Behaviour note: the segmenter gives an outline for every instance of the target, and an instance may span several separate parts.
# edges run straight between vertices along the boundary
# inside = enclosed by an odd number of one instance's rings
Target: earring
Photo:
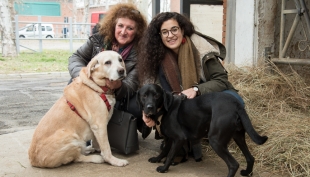
[[[186,42],[186,38],[184,36],[181,43],[182,44],[184,44]]]

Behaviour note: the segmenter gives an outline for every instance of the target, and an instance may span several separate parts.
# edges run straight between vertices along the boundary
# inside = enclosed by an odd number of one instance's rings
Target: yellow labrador
[[[64,94],[51,108],[40,121],[34,133],[28,154],[32,166],[53,168],[65,164],[72,162],[87,162],[100,163],[107,162],[115,166],[124,166],[128,164],[128,160],[118,159],[112,155],[107,134],[107,125],[112,115],[115,102],[115,98],[112,91],[105,86],[106,79],[113,80],[123,79],[126,75],[124,63],[120,55],[113,51],[103,51],[93,58],[86,67],[82,68],[78,77],[64,89]],[[101,151],[101,155],[98,154],[86,155],[95,150]],[[86,146],[87,140],[92,140],[92,146]],[[107,101],[104,101],[102,97],[105,97]]]

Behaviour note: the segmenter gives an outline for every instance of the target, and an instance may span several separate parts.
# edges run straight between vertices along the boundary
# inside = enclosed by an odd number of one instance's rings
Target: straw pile
[[[283,74],[273,63],[267,63],[265,67],[244,68],[240,68],[230,65],[225,66],[229,73],[229,79],[235,87],[244,100],[246,105],[246,109],[256,130],[262,135],[267,135],[270,139],[263,145],[257,146],[247,135],[247,142],[252,155],[256,158],[255,166],[270,171],[275,174],[280,174],[284,176],[310,176],[310,88],[298,74],[294,70],[289,74]],[[231,143],[229,149],[240,164],[244,168],[246,164],[244,157],[241,152],[234,143]],[[209,146],[203,146],[208,157],[212,151]]]

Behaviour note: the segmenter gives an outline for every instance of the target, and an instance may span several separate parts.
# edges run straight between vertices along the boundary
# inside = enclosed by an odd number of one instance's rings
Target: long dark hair
[[[194,26],[190,20],[186,17],[178,13],[174,12],[165,12],[158,14],[153,18],[144,34],[140,44],[141,45],[138,58],[138,68],[139,80],[142,85],[147,82],[151,82],[155,81],[156,77],[157,77],[160,64],[164,58],[167,49],[162,41],[160,34],[160,29],[163,23],[168,20],[173,19],[177,21],[180,27],[184,31],[184,35],[190,37],[195,31]]]

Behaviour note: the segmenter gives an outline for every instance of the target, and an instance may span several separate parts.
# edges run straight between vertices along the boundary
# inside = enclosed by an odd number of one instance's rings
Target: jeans
[[[238,93],[232,90],[225,90],[222,92],[227,93],[233,95],[234,97],[238,99],[238,100],[243,106],[244,108],[245,104],[244,101]]]

